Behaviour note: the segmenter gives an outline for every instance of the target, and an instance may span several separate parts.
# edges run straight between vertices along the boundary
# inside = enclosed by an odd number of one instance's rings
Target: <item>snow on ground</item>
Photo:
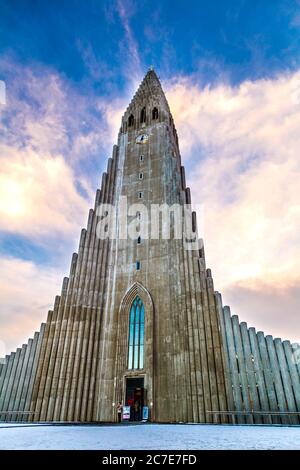
[[[300,449],[300,427],[266,426],[229,426],[188,424],[176,425],[143,424],[139,425],[46,425],[20,425],[0,423],[0,449],[13,450],[61,449],[84,450],[88,449],[93,450],[103,449],[110,450],[141,449],[139,450],[180,449],[184,450],[189,449]]]

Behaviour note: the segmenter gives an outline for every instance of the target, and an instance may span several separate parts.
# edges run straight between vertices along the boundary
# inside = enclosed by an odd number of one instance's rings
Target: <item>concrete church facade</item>
[[[149,70],[123,116],[117,143],[102,179],[101,188],[96,192],[95,205],[89,212],[87,228],[82,230],[78,252],[73,254],[69,277],[63,280],[61,295],[56,297],[53,310],[48,313],[47,321],[29,342],[6,357],[0,364],[0,419],[8,421],[25,420],[33,421],[106,422],[116,421],[116,403],[130,404],[138,402],[140,408],[148,405],[151,420],[157,422],[229,422],[235,417],[239,422],[270,423],[298,423],[300,414],[300,347],[255,331],[230,313],[229,307],[223,307],[221,295],[215,291],[211,272],[206,266],[204,250],[201,244],[198,249],[187,249],[184,239],[143,237],[143,233],[131,238],[121,236],[120,218],[122,202],[126,196],[128,207],[135,207],[129,218],[136,221],[144,217],[143,209],[155,205],[182,206],[191,204],[190,190],[186,185],[184,169],[181,163],[177,134],[167,101],[154,70]],[[115,206],[116,238],[100,238],[97,225],[103,217],[97,210],[100,204],[111,204]],[[196,213],[190,212],[193,229],[197,233]],[[176,230],[171,217],[171,235]]]

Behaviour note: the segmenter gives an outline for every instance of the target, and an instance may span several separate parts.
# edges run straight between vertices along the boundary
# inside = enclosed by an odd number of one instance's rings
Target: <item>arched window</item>
[[[140,121],[141,123],[145,123],[146,121],[146,109],[144,106],[141,111],[140,117]]]
[[[144,310],[144,306],[142,301],[138,295],[133,302],[130,310],[129,327],[128,357],[128,369],[143,369],[144,365],[144,316],[145,318]]]
[[[158,111],[157,107],[154,107],[152,111],[152,119],[154,120],[158,119]]]
[[[128,127],[132,127],[134,124],[134,117],[132,113],[129,117],[128,122]]]

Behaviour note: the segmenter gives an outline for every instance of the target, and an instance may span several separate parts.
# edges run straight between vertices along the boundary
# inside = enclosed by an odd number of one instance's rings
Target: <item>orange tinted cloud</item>
[[[86,215],[86,202],[78,192],[75,185],[76,179],[71,167],[67,165],[62,156],[37,153],[29,149],[22,150],[1,146],[0,151],[2,156],[1,161],[0,186],[0,229],[6,231],[17,233],[35,238],[60,236],[59,234],[69,235],[73,237],[74,225],[84,220]]]
[[[60,293],[62,278],[62,273],[53,268],[45,267],[36,264],[32,262],[3,256],[0,257],[0,282],[1,316],[0,341],[2,341],[2,354],[4,348],[7,355],[15,348],[20,346],[39,329],[40,323],[46,320],[48,310],[52,308],[55,295]]]

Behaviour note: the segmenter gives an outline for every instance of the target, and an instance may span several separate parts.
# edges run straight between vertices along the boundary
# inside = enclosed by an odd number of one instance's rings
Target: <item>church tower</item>
[[[152,238],[155,223],[152,217],[148,222],[148,231],[146,240],[142,234],[121,241],[118,236],[111,246],[107,274],[107,294],[104,308],[99,362],[100,368],[98,418],[105,421],[112,420],[112,403],[127,402],[131,390],[137,385],[142,389],[143,401],[149,406],[152,419],[160,422],[205,421],[205,411],[213,409],[227,409],[219,327],[211,275],[206,271],[203,250],[190,251],[185,248],[183,239],[174,239],[174,220],[170,228],[170,238],[163,239],[161,225],[158,239]],[[132,210],[131,217],[150,215],[152,207],[190,204],[190,191],[185,185],[184,169],[181,165],[177,134],[167,101],[155,72],[150,69],[124,115],[114,156],[115,161],[114,202],[119,207],[121,196],[126,196],[129,207],[140,204],[141,210]],[[137,336],[139,328],[143,329],[141,337]],[[147,214],[143,214],[143,207],[147,208]],[[141,307],[134,307],[136,301]],[[138,346],[142,340],[143,346]],[[196,221],[193,213],[194,225]]]
[[[211,272],[206,266],[203,246],[198,242],[196,214],[191,211],[191,197],[181,160],[176,129],[167,101],[155,72],[149,69],[123,116],[117,141],[96,195],[94,208],[90,210],[86,229],[81,231],[78,253],[73,253],[69,277],[63,280],[61,295],[56,297],[53,310],[48,313],[47,321],[28,343],[6,357],[0,364],[0,420],[19,421],[113,422],[117,420],[116,405],[120,402],[131,407],[132,417],[140,420],[143,406],[148,406],[150,420],[156,422],[232,422],[237,414],[239,422],[285,422],[287,412],[300,413],[300,367],[295,355],[300,356],[300,347],[255,331],[230,313],[229,307],[223,307],[220,294],[215,292]],[[188,231],[186,221],[190,221],[192,230]]]
[[[203,250],[186,250],[183,239],[172,239],[174,228],[171,221],[171,238],[163,239],[161,224],[159,228],[159,237],[151,238],[152,223],[148,221],[149,237],[141,233],[130,237],[121,233],[121,201],[126,200],[131,223],[143,218],[153,205],[182,206],[190,203],[190,192],[185,183],[184,169],[181,165],[177,134],[167,101],[155,71],[149,70],[123,116],[117,143],[102,179],[101,190],[97,192],[94,210],[90,211],[87,229],[82,231],[78,254],[73,256],[69,280],[64,283],[62,295],[56,302],[51,318],[47,321],[32,397],[33,420],[92,421],[112,421],[116,418],[115,406],[119,401],[125,404],[138,402],[149,407],[151,419],[157,422],[207,421],[207,410],[227,408],[220,332],[211,272],[206,270]],[[97,215],[98,205],[106,203],[115,206],[116,236],[100,239],[96,229],[102,216]],[[193,213],[193,225],[197,224]]]

